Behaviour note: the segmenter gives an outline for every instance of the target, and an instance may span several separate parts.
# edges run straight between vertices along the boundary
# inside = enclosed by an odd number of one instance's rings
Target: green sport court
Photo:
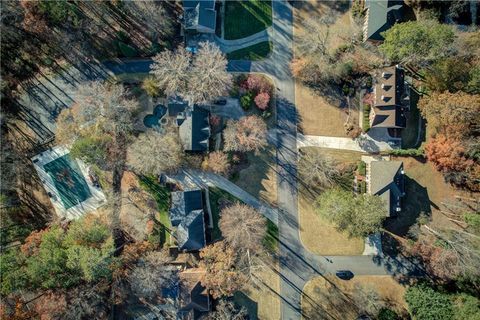
[[[91,197],[91,193],[83,175],[78,165],[76,160],[73,159],[67,154],[44,165],[44,170],[49,174],[52,179],[64,206],[67,210]]]

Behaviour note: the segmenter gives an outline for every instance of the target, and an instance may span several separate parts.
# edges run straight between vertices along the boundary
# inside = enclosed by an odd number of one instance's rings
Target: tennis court
[[[44,169],[51,177],[58,192],[65,209],[68,209],[84,201],[90,197],[91,193],[82,173],[76,161],[71,159],[71,157],[67,154],[44,165]]]

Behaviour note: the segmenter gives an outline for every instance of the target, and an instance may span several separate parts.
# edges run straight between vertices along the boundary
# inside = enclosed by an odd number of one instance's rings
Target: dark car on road
[[[225,105],[227,104],[227,100],[225,99],[218,99],[214,101],[214,104],[217,105]]]
[[[349,280],[353,278],[354,276],[354,275],[351,271],[347,270],[340,270],[336,272],[336,276],[341,279],[344,280]]]

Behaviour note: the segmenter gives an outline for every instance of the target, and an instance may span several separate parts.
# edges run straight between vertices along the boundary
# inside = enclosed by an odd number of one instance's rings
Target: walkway
[[[272,27],[268,28],[250,36],[241,39],[233,40],[226,40],[219,37],[215,35],[215,41],[220,48],[223,52],[228,53],[257,44],[262,42],[269,41],[271,32],[272,32]]]
[[[392,148],[387,142],[381,141],[377,141],[373,139],[369,136],[365,134],[361,135],[359,138],[355,139],[338,137],[322,136],[305,135],[299,134],[297,137],[297,146],[298,148],[314,146],[315,147],[326,148],[339,149],[362,152],[375,153],[379,152],[384,151],[392,150]]]
[[[178,173],[170,176],[170,178],[174,179],[182,184],[185,189],[200,187],[214,186],[224,190],[251,206],[255,208],[273,223],[278,224],[278,211],[258,199],[242,189],[227,179],[217,174],[191,169],[185,169]]]

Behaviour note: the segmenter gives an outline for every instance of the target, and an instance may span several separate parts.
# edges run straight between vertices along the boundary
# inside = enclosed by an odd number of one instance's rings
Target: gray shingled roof
[[[403,197],[404,191],[404,176],[401,172],[403,169],[403,162],[399,161],[372,161],[370,165],[370,193],[373,195],[378,195],[386,202],[387,216],[392,216],[396,215],[396,208],[401,206],[401,197]]]
[[[202,192],[199,188],[196,190],[183,191],[171,192],[171,198],[172,202],[169,214],[172,226],[176,227],[185,219],[186,215],[192,211],[203,209]]]
[[[366,39],[379,41],[383,41],[384,39],[381,33],[387,30],[403,17],[403,1],[391,0],[366,0],[366,6],[368,9],[368,16],[366,34],[365,33]]]
[[[179,250],[184,250],[189,251],[198,250],[204,247],[206,243],[205,234],[205,227],[202,192],[199,188],[198,190],[193,190],[181,192],[172,192],[171,194],[172,202],[170,212],[170,220],[173,227],[176,227],[175,235]]]
[[[195,1],[189,0],[183,2],[184,12],[185,28],[190,29],[197,29],[198,27],[202,27],[210,29],[215,31],[216,21],[215,0],[197,0]]]
[[[202,249],[206,245],[205,232],[204,213],[203,209],[189,212],[186,216],[178,226],[176,232],[176,238],[179,250],[193,251]]]
[[[185,151],[207,151],[209,146],[210,129],[209,122],[209,112],[195,105],[192,110],[185,110],[185,119],[180,124],[179,132],[182,143]]]

